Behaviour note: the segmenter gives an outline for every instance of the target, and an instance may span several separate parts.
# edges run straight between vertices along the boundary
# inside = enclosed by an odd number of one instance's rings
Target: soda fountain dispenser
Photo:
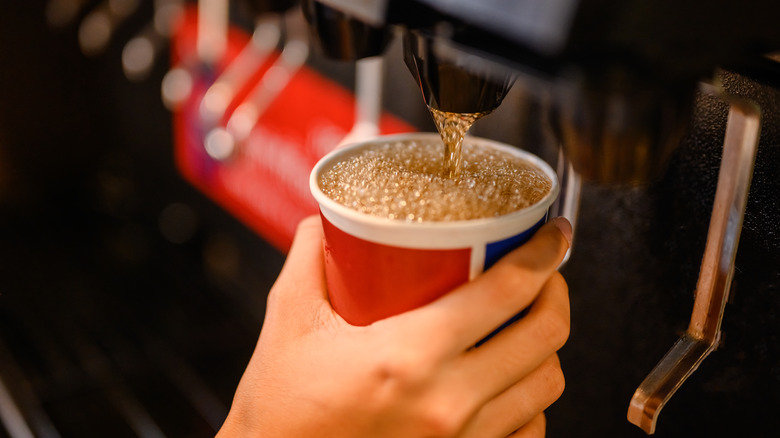
[[[648,433],[654,433],[661,408],[711,351],[719,347],[725,306],[728,299],[761,130],[761,107],[738,89],[722,87],[723,69],[764,85],[778,82],[778,61],[770,54],[780,48],[780,35],[769,12],[778,8],[768,0],[742,5],[727,1],[684,3],[665,1],[649,3],[639,1],[569,0],[544,1],[384,0],[353,2],[338,0],[312,0],[312,4],[330,8],[376,29],[399,27],[405,35],[404,60],[419,84],[426,104],[462,112],[490,111],[499,106],[515,79],[538,97],[549,99],[549,124],[577,175],[589,182],[621,186],[649,184],[660,179],[682,141],[692,142],[690,135],[702,111],[696,106],[704,99],[717,99],[729,107],[725,131],[717,131],[723,152],[706,245],[688,329],[636,390],[628,410],[628,419]],[[776,148],[776,138],[762,140]]]

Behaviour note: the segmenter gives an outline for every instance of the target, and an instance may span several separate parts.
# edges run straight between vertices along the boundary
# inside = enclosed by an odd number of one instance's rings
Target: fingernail
[[[566,239],[570,247],[571,246],[572,240],[572,227],[570,223],[566,218],[562,217],[557,217],[550,220],[560,231]]]

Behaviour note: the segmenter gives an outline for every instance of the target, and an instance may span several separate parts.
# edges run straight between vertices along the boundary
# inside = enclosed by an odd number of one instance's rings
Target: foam
[[[402,141],[375,145],[337,163],[322,173],[320,187],[327,196],[339,203],[360,212],[386,218],[414,222],[467,220],[503,215],[532,205],[540,200],[550,191],[552,183],[543,171],[530,162],[502,151],[478,147],[468,142],[468,137],[462,147],[462,165],[459,177],[450,178],[444,164],[445,156],[442,152],[442,144],[437,141]]]

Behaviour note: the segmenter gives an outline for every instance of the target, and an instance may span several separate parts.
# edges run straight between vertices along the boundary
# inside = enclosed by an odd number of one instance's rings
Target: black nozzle
[[[461,62],[456,56],[446,56],[438,51],[434,37],[421,34],[415,31],[406,31],[404,35],[404,61],[420,86],[426,103],[430,107],[444,112],[461,113],[489,113],[498,107],[510,89],[514,81],[514,76],[504,72],[489,71],[483,66]],[[473,55],[467,59],[474,60]],[[456,52],[449,51],[450,55]]]
[[[391,34],[388,28],[373,26],[352,17],[343,12],[323,4],[316,0],[303,0],[303,13],[310,25],[311,33],[319,49],[330,58],[340,60],[353,60],[382,55],[391,40]]]
[[[290,9],[298,3],[298,0],[245,0],[249,6],[252,13],[256,16],[266,13],[279,13],[284,12]]]
[[[553,126],[575,169],[588,181],[611,184],[642,184],[652,182],[662,175],[671,156],[681,141],[690,123],[696,87],[695,80],[672,83],[661,82],[617,68],[606,71],[586,73],[582,79],[558,95],[556,113],[552,116]]]

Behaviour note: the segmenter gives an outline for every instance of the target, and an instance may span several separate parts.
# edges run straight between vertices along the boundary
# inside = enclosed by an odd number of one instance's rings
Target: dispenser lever
[[[720,340],[720,328],[734,270],[735,258],[749,191],[760,131],[760,110],[754,103],[729,96],[730,107],[717,186],[707,240],[699,277],[691,319],[687,330],[638,387],[631,400],[627,415],[628,420],[649,434],[653,434],[660,411],[675,392],[709,354],[717,348]]]

